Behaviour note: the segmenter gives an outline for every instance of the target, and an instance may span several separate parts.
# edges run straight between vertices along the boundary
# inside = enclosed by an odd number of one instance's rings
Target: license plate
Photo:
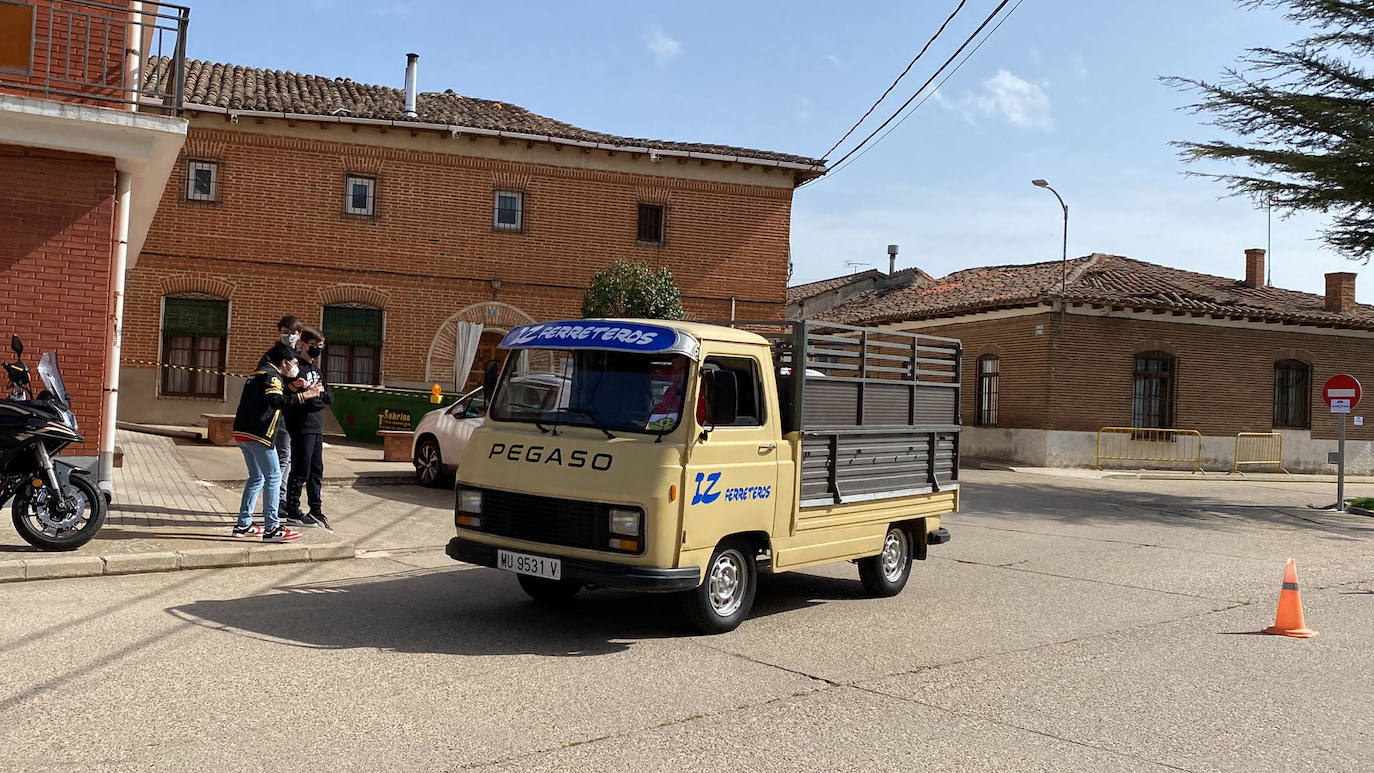
[[[514,552],[503,550],[498,550],[498,568],[504,570],[548,579],[557,580],[561,579],[561,560],[556,558]]]

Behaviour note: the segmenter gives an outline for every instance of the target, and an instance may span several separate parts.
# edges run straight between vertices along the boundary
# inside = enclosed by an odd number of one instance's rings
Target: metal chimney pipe
[[[890,244],[886,246],[890,261],[889,268],[889,276],[895,275],[895,263],[899,248],[899,245],[895,244]]]
[[[415,118],[419,115],[416,108],[417,90],[417,75],[419,54],[414,53],[407,53],[407,66],[405,80],[405,108],[404,115],[409,118]]]

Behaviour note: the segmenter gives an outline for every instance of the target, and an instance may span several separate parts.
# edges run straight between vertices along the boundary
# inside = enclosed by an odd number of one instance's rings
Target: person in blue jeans
[[[299,533],[282,527],[278,514],[280,501],[281,473],[273,438],[281,421],[282,409],[293,402],[301,403],[318,396],[321,390],[318,384],[302,391],[288,394],[284,386],[298,376],[297,354],[295,348],[279,342],[267,353],[264,364],[246,382],[240,399],[233,428],[235,440],[243,453],[248,472],[237,522],[231,535],[240,538],[262,534],[262,542],[284,542],[298,539]],[[260,531],[253,523],[253,515],[260,493],[263,497],[263,526]]]

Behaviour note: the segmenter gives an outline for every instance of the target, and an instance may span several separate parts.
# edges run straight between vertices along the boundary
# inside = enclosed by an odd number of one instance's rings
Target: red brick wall
[[[1321,335],[1255,327],[1242,328],[1187,324],[1160,319],[1108,318],[1069,314],[1063,334],[1059,333],[1060,315],[1045,313],[998,320],[969,322],[930,328],[919,331],[959,338],[964,341],[963,414],[964,424],[974,424],[976,359],[984,353],[1000,355],[999,427],[1091,431],[1107,426],[1130,426],[1132,417],[1131,395],[1135,353],[1161,349],[1176,357],[1176,426],[1211,436],[1226,436],[1241,432],[1267,432],[1273,428],[1273,368],[1275,360],[1299,359],[1312,365],[1310,405],[1313,439],[1335,439],[1340,419],[1330,414],[1319,393],[1322,383],[1337,372],[1349,372],[1374,389],[1374,339]],[[1347,427],[1350,439],[1374,440],[1374,426],[1354,427]],[[1036,326],[1043,326],[1044,336],[1035,336]]]
[[[115,172],[113,160],[75,154],[0,145],[0,227],[0,269],[3,273],[5,292],[0,295],[0,342],[8,349],[9,334],[18,333],[25,343],[25,358],[37,383],[36,366],[41,352],[56,351],[64,380],[71,394],[78,420],[87,441],[73,452],[94,455],[98,446],[106,342],[109,331],[109,290],[113,251]]]
[[[60,101],[110,107],[129,97],[120,91],[125,79],[125,41],[130,14],[126,9],[132,6],[129,0],[99,0],[102,4],[119,8],[106,8],[62,0],[24,0],[36,6],[31,75],[27,77],[5,73],[0,74],[0,92]],[[63,94],[45,89],[45,85],[71,93]],[[95,100],[81,95],[99,96]]]
[[[310,325],[320,322],[320,289],[343,284],[354,288],[352,300],[372,299],[385,308],[384,382],[420,382],[432,339],[445,319],[471,304],[494,300],[516,306],[537,319],[579,316],[584,288],[594,273],[616,258],[638,259],[673,270],[689,312],[698,317],[729,317],[732,295],[740,317],[779,317],[785,298],[792,189],[691,180],[364,145],[370,136],[335,127],[323,140],[308,140],[193,126],[129,283],[126,303],[124,353],[129,365],[158,358],[161,297],[171,289],[196,288],[230,298],[229,369],[250,369],[275,335],[275,321],[290,312]],[[378,178],[376,216],[368,219],[343,212],[343,183],[349,172]],[[218,202],[185,201],[186,159],[219,161]],[[668,226],[665,246],[648,248],[635,243],[637,202],[667,203]],[[516,233],[493,229],[493,191],[497,188],[525,191],[525,231]],[[580,150],[566,149],[569,158],[580,158]],[[502,281],[499,293],[493,291],[492,278]]]

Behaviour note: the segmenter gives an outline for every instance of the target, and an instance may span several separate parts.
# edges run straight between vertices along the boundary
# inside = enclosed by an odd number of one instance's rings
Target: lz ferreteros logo
[[[715,486],[719,483],[722,473],[717,472],[708,474],[698,472],[695,477],[695,491],[691,502],[693,506],[700,504],[710,504],[714,502],[721,496],[721,492],[714,491]],[[703,490],[703,482],[705,482],[705,490]]]

